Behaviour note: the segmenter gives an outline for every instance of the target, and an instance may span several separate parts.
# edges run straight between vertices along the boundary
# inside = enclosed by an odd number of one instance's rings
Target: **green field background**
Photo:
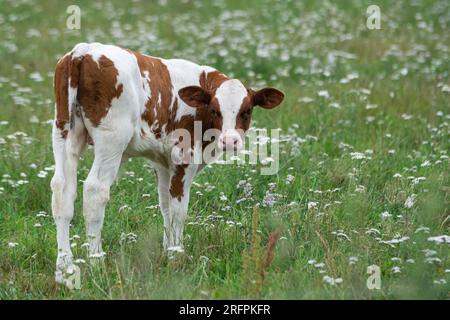
[[[450,1],[406,1],[236,1],[0,1],[0,299],[220,299],[240,298],[283,299],[397,299],[416,298],[449,299],[450,283],[450,238],[433,238],[450,234],[449,202],[450,44]],[[114,44],[164,58],[184,58],[219,69],[253,87],[274,86],[285,92],[286,98],[279,109],[254,111],[253,127],[281,130],[280,169],[277,175],[262,176],[258,165],[212,165],[196,178],[193,188],[185,234],[186,253],[169,260],[162,250],[163,221],[159,209],[154,176],[148,161],[135,158],[124,165],[119,179],[112,188],[103,231],[104,260],[91,266],[86,256],[83,216],[81,210],[82,185],[92,162],[92,149],[87,152],[80,163],[78,197],[71,233],[72,250],[81,270],[81,289],[72,291],[54,283],[56,240],[50,205],[51,193],[49,185],[53,172],[51,127],[54,111],[52,80],[56,61],[77,43],[95,41]],[[66,28],[67,6],[74,4],[81,8],[81,30],[70,30]],[[373,3],[381,8],[381,30],[368,30],[366,8]],[[369,265],[379,265],[381,272],[381,290],[369,290],[366,285]]]

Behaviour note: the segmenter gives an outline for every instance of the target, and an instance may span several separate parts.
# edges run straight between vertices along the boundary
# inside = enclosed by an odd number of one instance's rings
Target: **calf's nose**
[[[218,147],[223,150],[237,150],[241,148],[241,143],[242,145],[241,139],[239,135],[233,134],[220,135],[218,143]]]

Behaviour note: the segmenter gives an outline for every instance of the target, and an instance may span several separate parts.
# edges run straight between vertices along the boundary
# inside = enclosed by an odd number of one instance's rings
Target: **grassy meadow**
[[[366,25],[368,1],[272,1],[266,0],[162,1],[59,1],[3,0],[0,6],[0,299],[220,299],[243,298],[280,299],[450,299],[449,125],[450,121],[450,2],[446,0],[376,1],[381,10],[381,30],[369,30]],[[208,166],[194,181],[185,233],[185,253],[169,260],[162,249],[163,221],[159,210],[154,173],[145,159],[133,159],[122,166],[120,177],[112,188],[103,230],[103,247],[107,255],[102,262],[91,266],[86,255],[84,223],[81,207],[82,185],[92,162],[92,149],[85,153],[79,167],[78,197],[71,229],[72,250],[81,270],[81,289],[72,291],[55,283],[56,230],[51,213],[51,191],[49,185],[54,170],[50,131],[54,112],[52,80],[56,61],[79,41],[111,43],[163,58],[182,58],[212,66],[254,87],[273,86],[285,91],[286,99],[278,109],[254,111],[254,128],[280,128],[280,168],[277,175],[260,175],[260,165],[236,164]],[[66,8],[73,3],[81,8],[81,30],[68,30]],[[366,285],[369,265],[378,265],[381,271],[381,289],[369,290]]]

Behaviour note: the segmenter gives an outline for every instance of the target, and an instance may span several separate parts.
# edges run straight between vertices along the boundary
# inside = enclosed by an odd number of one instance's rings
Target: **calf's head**
[[[279,90],[272,88],[264,88],[256,91],[246,87],[238,79],[230,79],[225,81],[213,92],[198,86],[190,86],[180,89],[178,93],[181,99],[188,105],[195,108],[202,108],[210,121],[212,127],[221,131],[218,141],[218,148],[225,150],[237,150],[241,149],[243,144],[242,140],[245,133],[249,128],[253,109],[256,105],[266,109],[272,109],[278,106],[284,100],[284,94]]]

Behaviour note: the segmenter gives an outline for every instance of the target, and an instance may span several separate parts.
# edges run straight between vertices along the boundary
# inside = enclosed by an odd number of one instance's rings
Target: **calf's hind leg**
[[[124,150],[130,139],[128,136],[122,137],[119,135],[104,133],[104,135],[96,134],[97,138],[94,142],[94,151],[95,155],[94,162],[87,178],[84,183],[83,198],[83,209],[87,236],[89,240],[89,255],[94,258],[104,256],[101,243],[101,234],[105,212],[105,207],[110,197],[110,188],[116,178],[121,162]]]
[[[52,212],[57,231],[57,238],[58,252],[56,266],[55,280],[61,284],[64,280],[64,275],[72,266],[72,254],[70,246],[69,233],[70,224],[74,213],[74,203],[76,198],[77,180],[77,167],[80,156],[86,145],[86,131],[77,117],[74,127],[63,135],[63,131],[54,125],[53,130],[53,150],[55,162],[55,170],[54,175],[51,181],[52,197]]]

